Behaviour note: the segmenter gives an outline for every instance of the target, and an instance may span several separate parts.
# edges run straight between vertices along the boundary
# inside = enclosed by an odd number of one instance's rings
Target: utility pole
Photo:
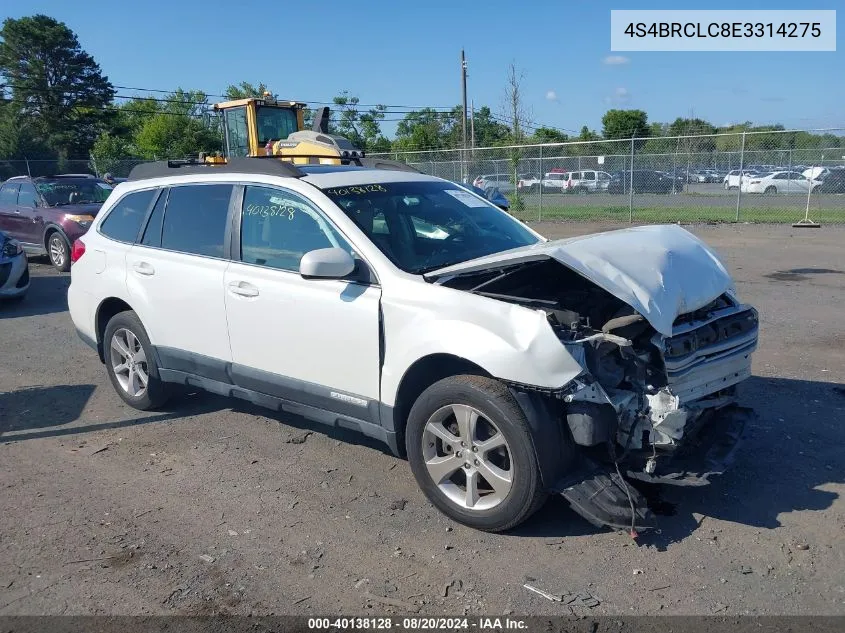
[[[462,49],[461,54],[462,95],[462,132],[463,140],[462,163],[462,180],[465,181],[467,177],[466,170],[467,129],[467,66],[464,49]]]
[[[470,120],[471,140],[470,145],[473,151],[473,157],[474,155],[474,151],[476,143],[475,140],[474,117],[474,100],[471,100],[470,109]]]

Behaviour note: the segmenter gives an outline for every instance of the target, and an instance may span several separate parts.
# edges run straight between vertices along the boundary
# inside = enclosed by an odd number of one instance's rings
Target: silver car
[[[20,299],[26,294],[30,282],[27,258],[19,242],[0,231],[0,299]]]

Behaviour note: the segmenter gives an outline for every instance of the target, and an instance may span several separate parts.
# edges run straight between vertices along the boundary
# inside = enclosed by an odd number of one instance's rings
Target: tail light
[[[80,240],[82,239],[78,239],[73,242],[70,258],[72,264],[76,262],[84,255],[85,251],[85,243]]]

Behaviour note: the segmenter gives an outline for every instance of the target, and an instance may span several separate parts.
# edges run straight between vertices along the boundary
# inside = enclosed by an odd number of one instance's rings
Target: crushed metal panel
[[[427,278],[484,270],[502,265],[524,263],[547,257],[557,260],[623,301],[642,314],[657,331],[667,336],[672,335],[672,325],[678,316],[701,308],[725,292],[733,290],[733,281],[719,257],[701,240],[676,224],[637,227],[535,244],[472,260],[429,273]]]

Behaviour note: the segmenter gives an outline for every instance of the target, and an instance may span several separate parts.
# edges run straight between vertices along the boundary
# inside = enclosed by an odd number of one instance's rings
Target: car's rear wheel
[[[524,521],[541,506],[547,495],[542,485],[528,424],[522,411],[507,388],[496,380],[478,376],[462,375],[444,379],[431,386],[422,393],[411,409],[406,430],[406,447],[412,471],[423,492],[436,507],[452,519],[478,529],[497,532],[509,529]]]
[[[776,194],[777,190],[775,186],[769,186],[765,188],[764,193],[769,195]]]
[[[107,324],[104,335],[104,356],[108,376],[119,396],[132,407],[141,410],[149,410],[165,404],[169,394],[166,384],[161,381],[152,346],[144,328],[136,314],[132,310],[116,314]]]
[[[67,272],[70,268],[70,247],[67,241],[61,233],[57,230],[50,234],[47,243],[48,256],[53,266],[61,272]]]

